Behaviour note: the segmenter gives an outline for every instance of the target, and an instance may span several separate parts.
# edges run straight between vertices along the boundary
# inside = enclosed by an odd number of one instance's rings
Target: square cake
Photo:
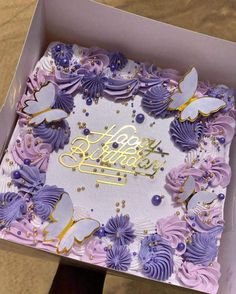
[[[0,238],[103,267],[210,293],[217,293],[220,274],[220,265],[217,260],[224,223],[223,212],[227,186],[230,181],[229,151],[235,128],[234,91],[225,85],[217,85],[199,81],[197,70],[194,66],[185,74],[173,69],[162,69],[152,64],[130,60],[121,52],[111,52],[98,48],[89,48],[57,42],[49,45],[44,55],[38,62],[27,80],[24,95],[20,98],[16,108],[18,120],[0,167]]]

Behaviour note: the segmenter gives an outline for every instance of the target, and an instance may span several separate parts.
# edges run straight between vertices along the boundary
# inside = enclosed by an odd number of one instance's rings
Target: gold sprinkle
[[[85,187],[84,187],[81,188],[83,192],[85,189]]]
[[[76,168],[72,168],[73,173],[75,170],[76,172]]]
[[[119,114],[120,112],[120,110],[117,110],[116,113]]]
[[[120,211],[119,207],[118,209],[117,207],[116,212],[119,213]]]
[[[85,113],[86,113],[86,109],[83,109],[82,112]]]
[[[97,182],[95,186],[97,188],[99,188],[99,184]]]
[[[91,260],[93,260],[93,255],[90,255],[89,258]]]
[[[125,204],[126,201],[124,200],[122,200],[122,204]]]
[[[176,215],[179,216],[180,214],[180,212],[178,211],[176,211]]]
[[[108,128],[108,126],[105,126],[104,129],[107,130]]]
[[[77,189],[77,192],[81,192],[81,188],[79,186]]]
[[[119,202],[117,202],[116,205],[117,208],[119,206]]]
[[[144,234],[148,234],[148,230],[144,230],[143,232]]]

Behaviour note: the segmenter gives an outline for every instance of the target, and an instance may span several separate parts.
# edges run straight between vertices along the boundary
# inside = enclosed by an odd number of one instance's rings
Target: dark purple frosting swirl
[[[150,278],[165,281],[170,277],[173,272],[173,264],[174,266],[173,257],[173,250],[166,240],[161,238],[161,236],[157,234],[153,234],[144,238],[141,242],[141,247],[139,253],[139,259],[142,265],[142,271],[144,275]]]
[[[64,193],[64,189],[58,187],[54,185],[55,186],[50,186],[46,185],[36,192],[32,197],[33,207],[34,212],[43,220],[47,220],[53,209],[63,193]]]
[[[193,122],[194,123],[188,121],[180,122],[178,118],[176,118],[176,119],[172,121],[170,127],[170,132],[169,130],[172,139],[177,146],[183,151],[188,151],[192,149],[196,149],[198,147],[200,139],[202,138],[203,132],[204,127],[202,122],[197,121]]]
[[[40,172],[39,168],[36,166],[34,166],[22,165],[20,170],[18,171],[20,175],[20,179],[15,179],[14,176],[14,171],[12,174],[12,181],[18,188],[20,192],[28,193],[32,194],[36,191],[40,189],[41,189],[45,182],[46,176],[45,172]]]
[[[57,84],[61,91],[68,94],[72,94],[73,96],[81,90],[82,84],[81,82],[84,76],[84,75],[87,71],[84,69],[80,69],[75,72],[71,73],[67,73],[61,72],[57,70],[55,72],[55,80]]]
[[[16,220],[20,220],[25,213],[27,212],[27,208],[25,200],[21,198],[21,196],[15,193],[8,192],[6,193],[0,193],[0,228],[3,227],[8,227],[11,223],[11,222]]]
[[[72,60],[73,52],[73,46],[70,44],[56,43],[51,49],[52,58],[54,59],[56,65],[64,67],[64,68],[69,67],[70,63],[71,58]]]
[[[107,83],[106,88],[104,92],[112,99],[116,101],[118,100],[122,100],[131,98],[138,93],[139,89],[139,81],[137,78],[133,79],[125,80],[127,79],[117,79],[109,78]]]
[[[212,262],[213,262],[217,255],[218,250],[217,245],[217,240],[214,233],[194,233],[192,236],[191,242],[187,245],[186,250],[183,256],[184,260],[190,262],[194,264],[200,264],[206,266],[207,266]]]
[[[53,150],[58,151],[59,149],[63,149],[65,145],[69,143],[70,133],[70,128],[68,122],[65,120],[63,120],[59,122],[47,123],[42,123],[39,125],[34,127],[33,129],[33,133],[35,137],[40,137],[43,141],[44,143],[48,143],[52,145]]]
[[[123,271],[127,271],[131,263],[131,255],[129,249],[125,246],[117,246],[115,244],[112,248],[107,250],[106,259],[106,264],[108,268],[111,268],[117,270]]]
[[[68,113],[69,114],[71,113],[74,107],[74,99],[72,95],[73,94],[66,93],[62,91],[58,91],[55,98],[55,102],[52,108],[61,109]]]
[[[106,87],[107,77],[102,73],[98,73],[98,74],[93,72],[89,72],[85,74],[82,80],[82,86],[83,96],[85,97],[94,98],[92,99],[98,98],[102,95],[104,90]]]
[[[115,217],[111,217],[108,221],[105,227],[105,230],[107,237],[117,245],[127,245],[134,241],[135,236],[134,231],[133,225],[130,221],[129,217],[126,215],[121,215],[116,215]]]
[[[119,71],[123,69],[126,65],[128,62],[128,60],[124,54],[120,52],[113,52],[109,53],[109,62],[110,60],[109,66],[112,72],[113,71]]]
[[[145,93],[148,89],[152,88],[151,89],[155,86],[158,85],[162,86],[161,85],[164,80],[158,76],[151,77],[147,77],[139,75],[140,85],[140,92]],[[170,95],[171,94],[167,95],[170,96]],[[162,101],[164,99],[163,97]],[[159,93],[158,94],[159,96]],[[161,97],[160,98],[161,100]]]
[[[161,117],[163,118],[169,116],[170,114],[173,115],[173,112],[171,112],[167,109],[170,102],[170,96],[171,96],[169,92],[164,86],[160,85],[156,85],[156,86],[151,87],[143,96],[141,104],[145,111],[157,118],[157,117]]]

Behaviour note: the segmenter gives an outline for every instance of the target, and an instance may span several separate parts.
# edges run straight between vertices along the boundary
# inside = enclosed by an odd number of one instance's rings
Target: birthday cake
[[[16,107],[18,120],[0,167],[0,234],[1,238],[99,266],[210,293],[217,293],[220,268],[218,261],[221,235],[224,227],[223,211],[227,186],[230,181],[229,150],[234,134],[235,124],[234,91],[224,85],[217,85],[199,81],[197,70],[194,66],[185,74],[172,69],[162,69],[152,64],[133,61],[120,52],[111,52],[98,48],[85,48],[75,45],[52,42],[27,79],[25,91]]]

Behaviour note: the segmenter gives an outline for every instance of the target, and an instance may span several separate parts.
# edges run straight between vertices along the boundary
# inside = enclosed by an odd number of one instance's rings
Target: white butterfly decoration
[[[192,122],[196,120],[199,114],[203,116],[208,116],[212,113],[214,113],[218,111],[226,106],[226,104],[223,100],[216,98],[205,96],[198,98],[194,96],[196,92],[198,84],[198,74],[195,68],[193,67],[190,72],[186,74],[183,80],[179,82],[178,90],[174,92],[174,93],[171,97],[171,101],[168,107],[169,110],[180,110],[180,121],[184,121],[188,120]]]
[[[70,196],[66,193],[64,193],[61,198],[57,204],[50,217],[52,221],[45,229],[45,241],[49,241],[59,239],[59,242],[57,248],[57,252],[60,253],[69,252],[73,246],[75,241],[80,243],[90,236],[100,227],[100,223],[96,220],[88,218],[79,219],[78,221],[74,220],[74,211],[72,202]]]
[[[200,191],[196,193],[195,192],[195,181],[193,177],[189,176],[185,182],[182,188],[182,192],[178,194],[178,202],[186,202],[188,211],[193,211],[197,208],[199,204],[209,204],[214,201],[217,197],[217,195],[213,193],[206,191]]]
[[[46,85],[41,87],[39,91],[35,92],[34,96],[36,100],[27,100],[25,104],[26,104],[26,107],[24,107],[23,112],[29,115],[31,115],[31,120],[30,118],[29,124],[37,125],[45,121],[49,123],[49,122],[58,121],[67,117],[68,115],[64,110],[60,109],[52,109],[53,104],[54,106],[56,94],[55,85],[50,82]]]

